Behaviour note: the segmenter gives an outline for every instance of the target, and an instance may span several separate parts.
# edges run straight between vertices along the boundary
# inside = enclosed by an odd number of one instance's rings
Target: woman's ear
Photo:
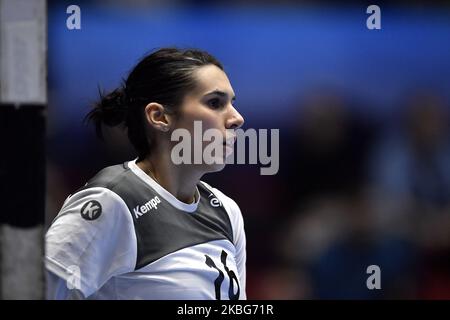
[[[160,104],[155,102],[151,102],[146,106],[144,110],[147,122],[150,126],[159,131],[165,132],[169,131],[171,123],[171,119],[165,111],[164,106]]]

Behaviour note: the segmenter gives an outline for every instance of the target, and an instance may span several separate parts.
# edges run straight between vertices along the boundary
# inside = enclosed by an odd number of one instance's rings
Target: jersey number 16
[[[226,262],[227,254],[223,249],[221,255],[221,260],[223,267],[227,274],[230,282],[228,293],[230,300],[238,300],[240,292],[239,282],[235,273],[227,267]],[[221,300],[221,286],[224,279],[224,272],[216,266],[213,260],[207,255],[205,255],[206,259],[205,263],[211,268],[216,269],[219,273],[218,277],[215,279],[214,284],[215,288],[216,300]],[[237,291],[238,292],[234,293],[234,286],[235,282],[237,287]]]

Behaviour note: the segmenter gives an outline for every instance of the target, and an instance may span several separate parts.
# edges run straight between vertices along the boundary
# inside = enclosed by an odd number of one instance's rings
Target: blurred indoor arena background
[[[221,172],[205,176],[204,180],[219,187],[239,204],[244,217],[247,236],[247,295],[254,299],[450,299],[450,5],[437,1],[380,2],[339,4],[328,1],[48,1],[48,83],[46,193],[46,225],[51,222],[67,196],[103,167],[133,159],[135,155],[122,132],[110,129],[105,144],[96,138],[92,127],[85,126],[81,121],[97,96],[99,86],[106,90],[115,88],[139,58],[152,49],[165,46],[194,47],[205,49],[222,61],[236,93],[236,106],[246,120],[245,128],[280,129],[280,165],[278,175],[260,176],[259,165],[229,165]],[[378,4],[381,9],[381,30],[369,30],[366,26],[368,4]],[[81,8],[81,30],[68,30],[66,7],[75,3]],[[368,290],[366,267],[377,264],[381,270],[381,290]],[[2,155],[8,158],[8,150],[3,147]]]

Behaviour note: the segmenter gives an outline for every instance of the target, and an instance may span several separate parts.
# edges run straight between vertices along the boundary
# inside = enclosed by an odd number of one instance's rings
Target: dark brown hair
[[[196,83],[192,73],[199,67],[211,64],[216,66],[223,70],[222,64],[215,58],[207,52],[194,49],[182,50],[175,48],[162,48],[146,56],[134,67],[126,79],[120,87],[107,94],[100,92],[100,100],[94,104],[94,109],[87,114],[86,120],[94,123],[98,137],[102,138],[102,125],[113,126],[124,125],[127,129],[128,137],[138,154],[139,159],[145,158],[151,151],[153,140],[147,133],[144,109],[149,102],[156,102],[162,104],[168,113],[175,113],[182,102],[187,93],[195,88]]]

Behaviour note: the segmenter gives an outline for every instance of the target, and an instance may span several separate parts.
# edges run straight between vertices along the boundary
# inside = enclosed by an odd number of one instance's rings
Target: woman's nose
[[[245,121],[241,114],[232,106],[231,105],[231,110],[230,115],[227,119],[226,126],[227,129],[237,129],[241,127],[244,123]]]

